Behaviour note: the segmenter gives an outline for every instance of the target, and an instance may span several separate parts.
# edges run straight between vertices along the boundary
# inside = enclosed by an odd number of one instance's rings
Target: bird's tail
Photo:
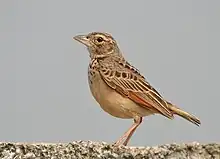
[[[191,122],[198,126],[201,124],[200,120],[196,117],[182,110],[176,106],[168,102],[168,104],[173,113],[178,115]]]

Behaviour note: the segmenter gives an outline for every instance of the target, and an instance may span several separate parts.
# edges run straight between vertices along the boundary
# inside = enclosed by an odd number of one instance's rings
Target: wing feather
[[[141,106],[152,110],[152,109],[157,111],[169,118],[173,118],[173,114],[169,108],[167,103],[159,93],[148,83],[140,73],[136,71],[137,70],[128,63],[126,63],[126,67],[123,68],[126,68],[120,71],[117,70],[117,71],[112,68],[106,67],[101,67],[100,72],[101,76],[106,83],[108,85],[124,96],[128,97],[129,98],[140,105]],[[132,69],[128,69],[131,68],[132,67]]]

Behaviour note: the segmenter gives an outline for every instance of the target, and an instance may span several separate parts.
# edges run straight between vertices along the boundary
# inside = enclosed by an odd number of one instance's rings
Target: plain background
[[[0,3],[0,130],[0,141],[23,142],[71,142],[77,140],[105,141],[112,144],[129,128],[133,121],[115,118],[102,111],[91,95],[88,87],[87,76],[87,68],[89,60],[88,53],[84,46],[72,40],[73,36],[94,31],[104,31],[112,34],[117,41],[127,60],[139,69],[146,78],[166,99],[171,101],[187,111],[199,117],[202,123],[200,128],[178,117],[171,121],[160,115],[146,117],[132,138],[130,145],[160,145],[166,143],[177,143],[197,141],[203,143],[220,142],[220,118],[219,114],[220,66],[219,61],[220,55],[220,0],[209,1],[205,0],[195,1],[188,0],[180,1],[171,0],[167,1],[161,0],[143,1],[84,1],[68,0],[64,1],[52,0],[24,1],[26,0],[2,1]]]

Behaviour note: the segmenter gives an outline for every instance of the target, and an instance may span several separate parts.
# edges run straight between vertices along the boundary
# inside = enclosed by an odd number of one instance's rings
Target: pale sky
[[[112,34],[117,41],[127,60],[136,67],[157,90],[168,100],[201,119],[202,125],[198,127],[179,117],[174,120],[170,120],[160,115],[147,116],[135,133],[129,145],[148,146],[169,143],[177,143],[197,141],[203,143],[220,141],[219,111],[220,67],[220,49],[219,45],[220,39],[220,1],[216,0],[209,1],[205,0],[195,1],[188,0],[182,1],[171,0],[167,1],[160,0],[148,1],[100,1],[80,1],[72,0],[60,1],[56,0],[20,1],[12,0],[10,1],[0,1],[0,109],[0,123],[1,127],[0,141],[21,142],[70,142],[78,140],[104,141],[110,143],[114,142],[132,125],[133,120],[118,119],[109,115],[103,111],[93,98],[88,87],[87,70],[89,59],[88,53],[84,46],[72,40],[73,36],[94,31],[104,31]]]

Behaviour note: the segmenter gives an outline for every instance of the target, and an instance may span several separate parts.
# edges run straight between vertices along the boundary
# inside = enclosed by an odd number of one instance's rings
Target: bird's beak
[[[75,36],[72,38],[87,46],[90,46],[90,42],[88,38],[87,39],[86,35],[79,35]]]

